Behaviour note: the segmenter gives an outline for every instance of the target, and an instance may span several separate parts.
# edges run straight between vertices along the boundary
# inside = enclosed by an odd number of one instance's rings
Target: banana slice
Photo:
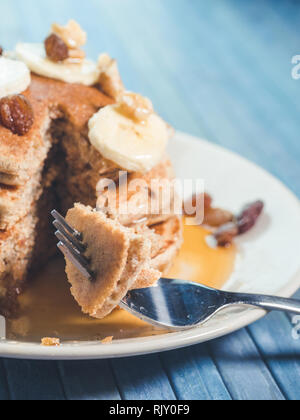
[[[77,83],[87,85],[92,85],[96,84],[99,78],[99,71],[96,64],[92,61],[84,59],[81,64],[59,63],[55,63],[49,60],[46,56],[45,48],[43,44],[31,44],[19,43],[16,47],[16,52],[18,59],[19,59],[27,64],[31,71],[39,75],[63,81],[69,83]]]
[[[29,86],[31,81],[30,72],[26,65],[22,62],[9,59],[4,57],[0,57],[0,99],[7,96],[20,93],[26,90]]]
[[[142,123],[128,117],[120,112],[120,105],[112,105],[101,109],[98,113],[93,116],[89,122],[89,138],[93,146],[107,159],[114,162],[121,168],[133,172],[146,173],[159,163],[165,152],[169,138],[169,134],[166,123],[157,115],[153,113]]]

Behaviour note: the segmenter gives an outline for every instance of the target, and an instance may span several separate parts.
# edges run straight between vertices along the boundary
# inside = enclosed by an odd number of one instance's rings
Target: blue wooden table
[[[0,44],[11,49],[18,40],[41,41],[53,21],[65,22],[70,17],[77,19],[89,33],[88,53],[95,58],[100,51],[107,51],[117,58],[127,87],[151,97],[162,116],[177,128],[208,139],[235,151],[264,167],[278,177],[300,197],[300,143],[299,139],[300,81],[292,78],[292,57],[300,53],[300,3],[295,0],[212,0],[87,0],[0,0]],[[167,353],[124,360],[81,362],[39,362],[0,360],[0,399],[157,399],[161,400],[190,399],[275,399],[300,399],[300,341],[292,337],[292,321],[287,315],[273,313],[250,327],[210,343]]]

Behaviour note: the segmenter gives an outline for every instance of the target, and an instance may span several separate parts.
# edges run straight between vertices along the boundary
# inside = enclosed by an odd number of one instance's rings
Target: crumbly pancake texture
[[[0,125],[0,182],[14,185],[18,185],[27,181],[32,174],[36,173],[46,158],[51,145],[45,141],[45,134],[49,127],[52,116],[56,119],[60,112],[62,118],[66,117],[76,131],[80,133],[87,130],[87,123],[91,116],[102,107],[113,102],[97,89],[80,85],[70,84],[33,75],[30,87],[24,94],[31,104],[33,108],[35,118],[33,127],[26,135],[19,137],[4,127]]]
[[[95,274],[94,282],[87,280],[82,274],[71,262],[66,259],[66,272],[71,286],[71,293],[79,304],[84,312],[95,318],[103,318],[114,310],[129,290],[153,286],[170,266],[181,245],[181,223],[179,218],[174,217],[151,230],[147,227],[141,228],[138,233],[132,228],[126,228],[116,220],[109,219],[103,212],[94,210],[90,207],[86,207],[77,203],[67,214],[68,223],[83,234],[83,240],[87,247],[86,256],[90,261],[90,267]],[[160,231],[161,235],[155,232]]]
[[[109,219],[101,212],[94,211],[91,207],[86,207],[77,203],[67,214],[68,223],[83,234],[83,240],[87,247],[86,257],[91,261],[91,268],[95,275],[94,281],[87,280],[71,262],[66,259],[66,272],[71,286],[71,293],[79,304],[84,312],[95,318],[102,318],[109,314],[119,303],[136,280],[141,272],[148,269],[151,259],[151,243],[148,238],[135,234],[133,230],[123,227],[119,222]]]
[[[175,191],[173,182],[174,178],[174,172],[172,162],[165,156],[159,164],[146,174],[132,173],[120,178],[118,185],[117,194],[115,199],[115,190],[108,188],[98,195],[97,206],[98,209],[112,215],[124,226],[132,226],[138,224],[143,221],[149,226],[168,220],[174,209]],[[165,193],[162,199],[162,192]]]

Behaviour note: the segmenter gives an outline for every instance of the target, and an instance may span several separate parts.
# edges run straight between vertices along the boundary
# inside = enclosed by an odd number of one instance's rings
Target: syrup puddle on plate
[[[63,258],[59,258],[50,263],[38,276],[31,281],[28,288],[19,298],[21,309],[19,319],[7,320],[6,331],[7,339],[25,342],[41,342],[42,337],[57,337],[63,342],[86,341],[93,341],[102,340],[106,337],[111,336],[115,339],[136,338],[162,334],[166,331],[159,330],[120,309],[115,310],[111,315],[102,320],[93,319],[83,314],[71,295],[70,288],[65,275]],[[197,282],[212,287],[221,288],[228,280],[234,269],[237,252],[235,246],[225,249],[209,247],[206,241],[209,232],[202,227],[184,225],[184,244],[169,275],[170,278],[174,278]]]

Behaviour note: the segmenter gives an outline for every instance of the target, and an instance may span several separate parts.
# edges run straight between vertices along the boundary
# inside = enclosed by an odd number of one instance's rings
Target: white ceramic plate
[[[300,286],[300,204],[298,199],[281,183],[259,167],[232,153],[202,140],[178,132],[169,151],[175,165],[178,177],[192,179],[204,179],[206,188],[216,199],[216,205],[237,211],[247,202],[261,198],[266,202],[266,212],[254,230],[238,241],[240,251],[236,269],[226,286],[227,290],[279,295],[290,297]],[[220,313],[204,326],[188,331],[145,338],[116,341],[109,345],[103,345],[97,342],[83,342],[76,344],[66,344],[56,348],[44,347],[36,344],[0,341],[0,356],[33,359],[89,359],[123,357],[163,351],[182,347],[207,341],[235,331],[257,320],[266,314],[263,310],[236,308]]]

